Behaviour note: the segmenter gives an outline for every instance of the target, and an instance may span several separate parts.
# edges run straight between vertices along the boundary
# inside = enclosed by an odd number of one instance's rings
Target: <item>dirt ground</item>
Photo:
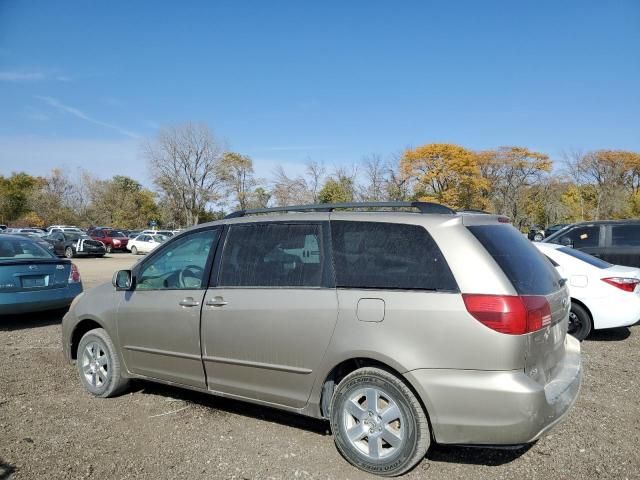
[[[112,478],[179,479],[360,479],[373,478],[349,466],[336,451],[326,423],[265,408],[145,382],[136,382],[130,392],[115,399],[93,399],[82,390],[74,367],[64,362],[60,341],[60,314],[42,314],[0,319],[0,479],[108,479]],[[584,381],[580,397],[567,420],[531,447],[515,451],[433,446],[426,459],[403,479],[516,479],[520,478],[561,479],[640,478],[640,380],[640,325],[635,327],[599,332],[583,343]],[[113,255],[109,258],[76,260],[87,288],[111,279],[113,272],[136,261],[130,254]]]

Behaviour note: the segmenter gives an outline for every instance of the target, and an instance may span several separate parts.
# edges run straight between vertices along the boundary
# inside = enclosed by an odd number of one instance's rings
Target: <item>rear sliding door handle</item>
[[[195,307],[200,305],[199,301],[195,301],[192,297],[188,297],[179,302],[179,305],[185,307]]]
[[[215,297],[215,298],[208,300],[206,303],[207,306],[218,306],[216,307],[224,306],[228,304],[228,302],[224,301],[222,297]]]

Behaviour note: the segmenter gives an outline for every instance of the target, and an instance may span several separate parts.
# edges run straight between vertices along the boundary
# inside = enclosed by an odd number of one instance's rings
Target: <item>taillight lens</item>
[[[72,263],[71,266],[70,274],[69,276],[68,283],[78,283],[82,280],[81,279],[80,273],[76,265]]]
[[[634,292],[636,287],[640,282],[640,280],[636,278],[612,277],[608,278],[604,278],[601,280],[626,292]]]
[[[533,332],[551,324],[551,307],[544,296],[511,296],[464,294],[463,299],[468,312],[484,325],[498,332],[513,335],[520,335]]]

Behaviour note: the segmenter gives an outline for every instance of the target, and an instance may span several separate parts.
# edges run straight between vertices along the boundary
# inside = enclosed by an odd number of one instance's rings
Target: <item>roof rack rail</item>
[[[413,208],[418,210],[422,214],[456,214],[456,211],[440,204],[428,202],[409,202],[392,201],[388,202],[359,202],[324,204],[316,204],[254,209],[241,210],[230,213],[223,218],[228,219],[242,217],[249,215],[260,214],[283,212],[303,212],[307,211],[318,212],[331,212],[338,209],[364,209],[387,208]]]

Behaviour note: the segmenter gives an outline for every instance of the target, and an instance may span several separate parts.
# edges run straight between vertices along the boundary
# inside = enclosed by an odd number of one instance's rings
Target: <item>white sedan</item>
[[[142,253],[148,253],[150,252],[166,241],[167,237],[162,235],[152,234],[142,234],[129,241],[126,248],[133,254],[136,255]]]
[[[536,242],[534,244],[556,267],[562,277],[567,279],[572,301],[569,324],[569,332],[581,341],[588,336],[592,329],[600,329],[629,326],[634,324],[640,320],[640,269],[630,267],[614,265],[575,249],[560,245]]]

